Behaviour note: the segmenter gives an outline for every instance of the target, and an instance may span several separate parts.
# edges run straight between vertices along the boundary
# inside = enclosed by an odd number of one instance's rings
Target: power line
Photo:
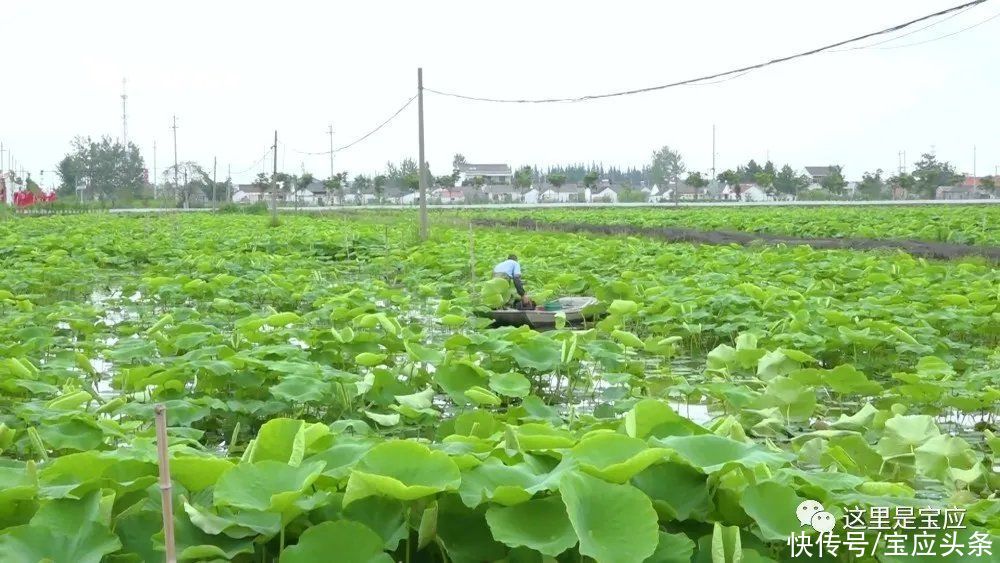
[[[897,45],[886,47],[878,47],[878,49],[886,50],[903,48],[915,46],[933,42],[944,39],[975,28],[985,24],[1000,17],[1000,13],[997,14],[977,23],[950,33],[933,38],[916,42],[909,43],[901,45]]]
[[[503,99],[472,96],[441,91],[426,87],[427,91],[440,95],[475,101],[498,103],[558,103],[577,102],[644,93],[693,84],[759,69],[768,66],[816,54],[875,37],[896,32],[921,22],[933,19],[983,3],[988,0],[974,0],[963,4],[942,10],[884,29],[848,39],[807,51],[739,68],[704,76],[656,86],[615,92],[564,98],[520,99]]]
[[[330,151],[312,152],[300,151],[288,146],[294,152],[305,155],[327,155],[345,150],[363,141],[380,130],[387,125],[406,109],[418,96],[415,95],[410,98],[394,113],[388,118],[372,130],[359,138],[345,145],[335,148]]]
[[[870,44],[847,48],[830,50],[832,52],[844,52],[867,49],[907,37],[948,21],[953,18],[963,14],[970,10],[975,6],[971,6],[967,8],[953,13],[946,17],[905,33]]]
[[[236,171],[235,174],[238,175],[242,174],[254,169],[264,161],[271,152],[271,149],[268,149],[263,155],[252,164],[248,167],[244,169]]]

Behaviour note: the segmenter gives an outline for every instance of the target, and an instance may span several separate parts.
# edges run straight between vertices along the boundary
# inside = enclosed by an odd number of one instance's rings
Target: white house
[[[539,193],[539,201],[545,203],[557,203],[580,202],[586,201],[586,189],[576,184],[567,184],[557,187],[551,185]]]
[[[588,188],[586,191],[586,202],[609,203],[618,203],[618,194],[614,187],[609,185],[605,185],[603,186],[599,186],[592,189]]]
[[[532,187],[532,188],[522,194],[522,202],[528,204],[538,204],[540,194],[537,188]]]
[[[241,184],[236,187],[232,194],[232,201],[235,203],[255,203],[267,200],[268,192],[267,188],[263,186],[251,184]]]
[[[465,186],[473,184],[477,178],[481,178],[484,185],[508,185],[513,184],[513,175],[510,166],[506,164],[467,164],[459,164],[456,170],[457,175],[455,187]]]

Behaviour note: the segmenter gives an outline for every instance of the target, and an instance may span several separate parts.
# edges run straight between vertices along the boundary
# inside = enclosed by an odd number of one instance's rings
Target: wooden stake
[[[171,483],[169,465],[168,449],[166,425],[166,407],[162,404],[157,404],[154,409],[155,417],[161,495],[162,499],[162,510],[164,526],[164,539],[166,555],[166,563],[176,563],[173,510],[172,505]]]

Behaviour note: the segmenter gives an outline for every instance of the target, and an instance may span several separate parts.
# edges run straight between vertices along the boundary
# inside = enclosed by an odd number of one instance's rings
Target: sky
[[[764,61],[888,27],[962,2],[958,0],[818,0],[520,1],[353,1],[161,0],[80,2],[76,0],[3,0],[0,10],[0,141],[18,163],[49,186],[75,135],[122,137],[122,79],[127,78],[128,138],[140,147],[148,168],[160,172],[173,161],[172,116],[177,115],[177,158],[195,161],[241,183],[273,165],[262,158],[279,132],[278,171],[329,176],[330,164],[328,151],[332,124],[334,146],[346,145],[372,130],[416,94],[416,67],[423,67],[424,87],[476,96],[521,98],[577,96],[662,84]],[[992,0],[926,29],[872,48],[821,54],[762,69],[725,82],[573,104],[493,104],[424,93],[426,156],[434,175],[449,174],[455,152],[474,162],[547,165],[578,162],[641,167],[664,144],[680,151],[689,170],[709,171],[712,166],[712,128],[716,128],[716,168],[721,171],[752,159],[794,166],[841,164],[849,180],[877,167],[895,173],[903,150],[911,167],[922,152],[932,151],[964,172],[986,174],[1000,164],[1000,72],[1000,17],[948,38],[936,39],[1000,14],[1000,0]],[[336,172],[373,174],[388,162],[417,156],[417,102],[364,142],[334,154]]]

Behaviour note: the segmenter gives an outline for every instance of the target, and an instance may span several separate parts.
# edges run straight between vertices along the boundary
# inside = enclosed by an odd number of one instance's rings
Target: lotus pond
[[[487,218],[516,220],[531,219],[552,223],[577,223],[597,225],[626,225],[644,227],[679,227],[710,231],[720,230],[820,238],[841,238],[900,239],[987,246],[1000,244],[1000,205],[967,204],[912,206],[867,206],[763,207],[673,208],[667,203],[655,208],[616,209],[612,208],[526,209],[466,210],[461,214]]]
[[[932,262],[900,253],[666,244],[633,238],[437,227],[428,243],[418,244],[415,227],[405,216],[286,217],[273,229],[263,217],[203,215],[146,217],[64,216],[0,221],[0,561],[163,561],[164,543],[153,414],[155,404],[167,406],[177,554],[182,561],[633,562],[793,561],[788,535],[809,532],[795,515],[801,501],[818,501],[840,520],[851,506],[965,511],[961,540],[979,533],[1000,550],[1000,436],[1000,272],[979,260]],[[512,251],[520,255],[527,287],[537,300],[564,295],[594,295],[603,316],[592,324],[538,332],[525,328],[492,328],[474,313],[483,308],[491,265]],[[843,547],[833,561],[905,561],[913,558],[876,551],[860,556]],[[934,558],[953,562],[998,560],[967,552]]]

